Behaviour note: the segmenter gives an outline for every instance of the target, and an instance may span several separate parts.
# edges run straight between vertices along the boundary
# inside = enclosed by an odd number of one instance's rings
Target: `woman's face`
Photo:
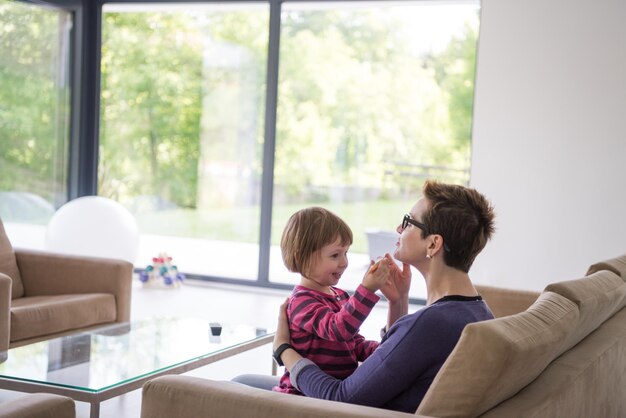
[[[420,228],[410,223],[407,224],[406,228],[402,229],[402,223],[400,223],[396,230],[400,234],[393,257],[402,262],[415,266],[420,262],[425,259],[426,253],[426,241],[422,236],[422,232]],[[422,214],[425,213],[428,204],[426,200],[422,198],[412,207],[409,213],[410,218],[422,224],[423,220]]]

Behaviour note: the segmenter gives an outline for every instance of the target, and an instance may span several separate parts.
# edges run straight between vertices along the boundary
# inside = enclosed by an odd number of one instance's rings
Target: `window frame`
[[[93,0],[18,0],[23,2],[60,8],[73,14],[73,26],[71,32],[70,80],[71,97],[68,181],[68,190],[67,201],[84,196],[97,195],[98,158],[100,111],[100,71],[102,24],[102,9],[104,4],[127,3],[242,3],[237,0],[206,1],[194,0]],[[253,0],[246,3],[260,3],[269,4],[269,34],[267,59],[264,140],[262,161],[263,167],[261,184],[259,252],[257,280],[235,279],[231,278],[199,275],[186,275],[190,278],[221,283],[238,284],[256,287],[291,290],[293,286],[287,284],[271,282],[269,278],[274,177],[274,170],[276,143],[276,130],[281,19],[282,0]],[[337,0],[289,0],[293,2],[334,2]],[[425,299],[410,298],[410,303],[425,304]],[[350,1],[372,1],[370,0],[346,0]]]

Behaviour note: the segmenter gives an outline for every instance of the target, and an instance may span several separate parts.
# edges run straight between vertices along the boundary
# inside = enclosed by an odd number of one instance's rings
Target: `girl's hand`
[[[384,286],[380,287],[380,290],[391,304],[408,299],[408,294],[410,289],[411,279],[411,275],[410,265],[403,263],[402,269],[399,268],[389,253],[387,253],[384,258],[388,261],[389,270],[388,279]]]
[[[368,289],[373,292],[382,288],[386,283],[388,281],[389,271],[388,259],[383,258],[375,263],[372,259],[370,262],[370,266],[363,279],[362,284]]]
[[[278,321],[273,343],[273,351],[275,351],[278,347],[284,343],[290,343],[290,334],[288,318],[287,313],[287,308],[289,299],[287,298],[280,307],[279,312]]]

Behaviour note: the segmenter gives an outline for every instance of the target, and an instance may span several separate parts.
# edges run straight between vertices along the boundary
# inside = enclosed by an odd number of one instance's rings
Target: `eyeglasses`
[[[411,218],[410,214],[405,214],[402,221],[401,228],[403,230],[410,224],[424,231],[424,233],[429,234],[428,229],[426,225]],[[447,244],[444,241],[444,249],[447,253],[451,251]]]
[[[415,220],[411,218],[409,214],[405,214],[402,221],[401,228],[403,230],[410,224],[420,229],[426,233],[427,235],[428,233],[427,227],[426,225]]]

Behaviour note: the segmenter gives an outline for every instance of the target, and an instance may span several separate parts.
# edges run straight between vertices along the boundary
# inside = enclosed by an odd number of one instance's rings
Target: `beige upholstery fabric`
[[[589,328],[597,321],[593,315],[606,316],[616,305],[614,301],[620,298],[621,288],[609,271],[588,278],[555,284],[554,289],[570,296],[573,301],[553,292],[546,291],[526,312],[489,321],[468,325],[455,349],[439,372],[417,413],[434,417],[459,417],[518,418],[626,417],[626,399],[623,380],[626,375],[626,306],[616,313],[567,351],[562,352],[576,337],[578,327]],[[142,418],[179,417],[235,417],[284,418],[297,416],[316,417],[406,417],[403,413],[274,393],[227,382],[217,382],[185,376],[156,378],[144,387],[142,402]]]
[[[109,293],[115,296],[117,312],[116,322],[126,322],[130,320],[132,277],[133,265],[126,261],[93,257],[64,255],[28,250],[16,250],[16,258],[24,284],[25,296],[92,293]]]
[[[11,342],[43,335],[52,334],[66,330],[77,329],[109,322],[114,322],[116,318],[115,297],[111,294],[96,293],[98,294],[84,294],[45,296],[24,297],[13,300],[11,312],[11,331],[10,338]],[[86,305],[90,309],[85,309]]]
[[[310,398],[258,389],[232,382],[220,382],[188,376],[164,376],[149,381],[143,386],[142,399],[141,418],[283,418],[293,417],[304,418],[388,418],[392,417],[403,418],[415,418],[415,414],[410,414],[350,404]]]
[[[72,399],[64,396],[40,393],[35,393],[22,396],[16,399],[0,403],[0,418],[75,418],[75,404]]]
[[[2,221],[0,219],[0,273],[3,273],[12,278],[12,299],[20,297],[24,294],[24,291],[19,270],[18,269],[14,252],[11,244],[6,234]]]
[[[581,417],[623,417],[626,410],[626,393],[624,387],[624,377],[626,373],[626,309],[623,309],[581,342],[558,358],[532,383],[514,397],[504,402],[481,417],[486,418],[517,417],[531,418],[536,417],[564,418]]]
[[[9,346],[10,320],[11,293],[10,291],[12,280],[7,274],[0,273],[0,353]]]
[[[626,254],[604,261],[594,264],[588,269],[587,276],[601,270],[607,270],[612,271],[618,275],[622,277],[622,279],[626,280]]]
[[[574,302],[578,306],[580,318],[579,323],[575,331],[569,338],[564,348],[569,349],[579,342],[606,320],[626,305],[626,282],[614,273],[607,270],[602,270],[582,279],[560,282],[548,285],[545,290],[559,294]]]
[[[0,351],[19,345],[47,338],[52,338],[60,334],[79,330],[113,322],[128,322],[130,318],[132,278],[133,265],[127,261],[93,257],[75,256],[20,249],[13,251],[23,286],[23,297],[10,299],[11,280],[7,275],[0,273]]]
[[[563,350],[564,341],[573,333],[578,323],[579,315],[577,306],[562,296],[547,291],[526,311],[519,314],[467,325],[464,330],[459,342],[439,372],[417,411],[420,414],[438,417],[477,416],[512,396],[536,378]]]
[[[474,285],[487,304],[496,318],[515,314],[524,311],[536,301],[539,296],[539,292],[520,290],[516,290],[480,285]]]

